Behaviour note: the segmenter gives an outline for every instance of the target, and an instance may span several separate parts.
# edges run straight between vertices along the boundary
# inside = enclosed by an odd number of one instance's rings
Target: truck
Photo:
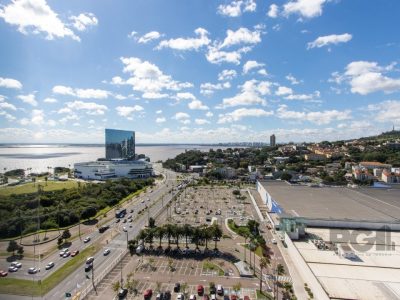
[[[118,209],[115,214],[116,218],[124,218],[127,212],[126,209]]]

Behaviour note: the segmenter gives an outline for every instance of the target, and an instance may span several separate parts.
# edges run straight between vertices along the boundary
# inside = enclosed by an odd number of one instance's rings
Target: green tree
[[[69,230],[67,229],[65,230],[64,230],[61,237],[66,240],[70,238],[71,236],[71,234]]]
[[[12,240],[10,240],[7,248],[7,252],[12,252],[14,257],[15,251],[17,251],[18,250],[20,246],[18,245],[16,241]]]
[[[232,286],[232,288],[234,291],[236,295],[237,295],[240,290],[241,290],[242,286],[240,282],[237,283]]]
[[[218,224],[214,223],[211,227],[211,234],[214,240],[215,244],[215,249],[219,249],[217,247],[217,242],[221,239],[223,234],[222,230]]]
[[[18,254],[21,258],[24,252],[24,250],[23,246],[19,246],[18,250],[17,251]]]
[[[268,258],[267,257],[263,257],[259,260],[260,274],[261,272],[260,277],[260,292],[262,292],[262,287],[263,273],[263,269],[264,269],[268,266],[269,262]]]
[[[188,238],[192,235],[193,231],[191,226],[188,224],[184,224],[182,231],[182,234],[185,236],[186,248],[190,248],[188,246]]]
[[[117,281],[112,284],[112,288],[114,292],[118,292],[121,287],[121,285],[120,281]]]
[[[290,181],[292,179],[292,175],[289,173],[285,172],[281,175],[280,179],[286,181]]]
[[[151,217],[150,217],[148,222],[148,226],[151,228],[154,228],[155,226],[155,219]]]
[[[282,264],[278,264],[277,267],[277,274],[279,275],[283,275],[285,274],[285,270],[283,265]]]

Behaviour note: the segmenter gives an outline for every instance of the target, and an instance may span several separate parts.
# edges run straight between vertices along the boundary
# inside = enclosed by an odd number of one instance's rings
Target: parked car
[[[55,263],[54,265],[54,262],[50,262],[46,265],[45,269],[48,270],[54,267]]]
[[[163,294],[162,293],[158,293],[156,296],[156,300],[163,300]]]
[[[237,295],[233,294],[231,294],[230,299],[233,300],[237,300],[238,299]]]
[[[77,255],[78,253],[79,255],[79,250],[76,250],[71,253],[71,257],[73,257]]]
[[[123,229],[124,232],[127,232],[127,227],[124,226]]]
[[[88,243],[91,239],[90,237],[86,237],[84,240],[84,243]]]
[[[129,221],[131,224],[133,220],[131,219],[129,219]]]
[[[8,274],[8,272],[3,270],[0,270],[0,277],[6,277]]]
[[[152,295],[152,290],[150,289],[146,289],[148,290],[145,290],[143,294],[145,300],[146,299],[150,299]]]
[[[198,285],[197,288],[197,292],[199,296],[203,295],[204,291],[204,287],[202,285]]]
[[[103,255],[106,256],[110,253],[110,248],[109,250],[108,248],[104,250]]]
[[[210,289],[210,293],[211,295],[216,294],[216,290],[215,286],[211,286]]]
[[[123,223],[126,223],[127,221],[127,219],[125,219],[124,218]]]
[[[65,258],[70,256],[71,254],[68,250],[67,253],[66,251],[62,257]]]
[[[217,300],[216,294],[214,293],[215,294],[211,294],[211,300]]]
[[[40,269],[35,267],[32,267],[28,269],[28,273],[31,274],[37,274],[35,273],[40,272]]]
[[[94,261],[94,257],[88,257],[86,261],[86,264],[90,264]]]
[[[223,298],[223,300],[230,300],[228,295],[224,295]]]
[[[61,250],[59,254],[61,258],[62,257],[63,257],[64,254],[70,250],[67,248],[65,248]]]
[[[120,221],[120,219],[116,219],[116,223],[119,223]]]
[[[84,269],[86,273],[87,272],[88,272],[92,270],[93,266],[93,264],[91,263],[89,264],[87,264]]]
[[[175,283],[174,290],[175,293],[178,293],[180,290],[180,283]]]
[[[210,300],[209,296],[205,294],[204,296],[203,294],[202,300]]]
[[[16,262],[12,262],[11,265],[12,266],[18,268],[18,269],[22,267],[22,263],[15,261]]]
[[[165,292],[164,295],[164,300],[170,300],[171,298],[171,293],[169,290]]]
[[[184,300],[184,295],[182,293],[178,293],[177,298],[175,299],[180,300]]]
[[[193,294],[191,294],[189,300],[196,300],[196,296]]]
[[[217,294],[219,295],[223,295],[224,293],[224,291],[222,285],[218,285],[217,288]]]
[[[134,209],[132,209],[131,208],[130,213],[133,213],[134,211]]]
[[[118,299],[125,299],[125,297],[126,297],[128,293],[128,289],[120,289],[118,293]]]

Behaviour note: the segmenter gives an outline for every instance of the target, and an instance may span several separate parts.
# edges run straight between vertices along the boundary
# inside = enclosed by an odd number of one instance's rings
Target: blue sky
[[[188,142],[269,141],[270,134],[275,133],[279,142],[348,139],[387,131],[394,125],[400,127],[399,18],[400,2],[396,0],[373,1],[357,0],[295,0],[275,1],[241,0],[209,1],[170,1],[29,0],[0,0],[0,34],[2,42],[0,49],[0,142],[61,142],[100,143],[104,141],[104,128],[136,130],[136,142]]]

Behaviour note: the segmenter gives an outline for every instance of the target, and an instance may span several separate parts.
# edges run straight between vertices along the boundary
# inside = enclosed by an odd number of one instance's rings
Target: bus
[[[124,218],[126,214],[126,209],[118,209],[116,212],[115,216],[117,217],[115,218]]]

